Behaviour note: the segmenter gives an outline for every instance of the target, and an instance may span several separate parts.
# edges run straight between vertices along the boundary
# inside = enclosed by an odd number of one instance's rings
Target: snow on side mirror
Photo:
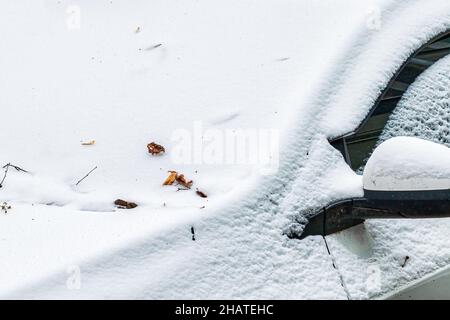
[[[423,198],[447,198],[450,190],[450,149],[443,145],[413,137],[396,137],[383,142],[380,146],[376,148],[366,165],[363,175],[363,184],[366,198],[381,199],[410,198],[414,199]]]
[[[450,149],[443,145],[413,137],[396,137],[386,141],[376,148],[369,160],[363,173],[364,205],[373,208],[384,211],[381,217],[416,218],[437,218],[450,216]]]
[[[376,148],[366,165],[363,176],[364,197],[339,201],[324,208],[311,218],[299,238],[302,239],[310,235],[327,235],[343,230],[360,223],[367,219],[441,218],[450,216],[450,149],[443,145],[412,137],[397,137],[386,141]]]

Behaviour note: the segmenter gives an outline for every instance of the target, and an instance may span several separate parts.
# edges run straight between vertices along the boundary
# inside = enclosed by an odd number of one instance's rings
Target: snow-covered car
[[[450,91],[450,4],[447,0],[241,1],[161,1],[122,1],[70,2],[30,1],[2,3],[0,26],[2,30],[1,89],[0,164],[4,165],[0,178],[0,298],[268,299],[360,299],[432,297],[448,299],[448,266],[450,262],[450,219],[446,219],[449,199]]]
[[[447,167],[450,138],[450,118],[448,110],[449,99],[448,90],[450,83],[447,75],[449,71],[450,33],[446,31],[430,40],[409,57],[397,71],[376,101],[367,116],[353,132],[332,139],[331,143],[341,152],[348,165],[363,175],[364,197],[339,201],[317,212],[303,231],[301,239],[311,234],[327,235],[361,223],[366,219],[395,218],[441,218],[450,216],[449,173]]]

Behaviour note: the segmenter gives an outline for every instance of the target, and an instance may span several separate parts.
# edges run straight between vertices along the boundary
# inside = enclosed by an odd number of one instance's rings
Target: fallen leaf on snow
[[[162,153],[165,153],[165,148],[161,145],[158,144],[154,142],[152,142],[147,145],[148,151],[150,154],[155,155]]]
[[[163,185],[172,185],[175,181],[177,177],[177,172],[175,171],[169,171],[170,174],[169,175],[164,182]]]
[[[197,189],[196,194],[201,197],[203,198],[207,198],[207,195],[203,192]]]
[[[136,203],[126,201],[121,199],[118,199],[114,201],[114,204],[120,208],[121,209],[132,209],[138,206]]]
[[[176,180],[179,184],[189,189],[190,189],[193,183],[193,181],[191,180],[187,180],[183,174],[179,174],[181,175],[177,175]]]
[[[180,185],[188,189],[190,189],[194,181],[186,179],[184,175],[179,173],[175,171],[169,171],[170,174],[169,175],[164,182],[163,185],[173,185],[174,183],[175,182]],[[180,189],[183,190],[185,189]]]
[[[89,146],[90,145],[94,145],[96,141],[94,140],[90,140],[92,141],[82,142],[81,145]]]

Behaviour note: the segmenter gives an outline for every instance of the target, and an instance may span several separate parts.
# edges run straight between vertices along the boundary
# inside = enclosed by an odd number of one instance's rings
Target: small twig
[[[3,184],[6,178],[8,171],[9,167],[5,167],[7,168],[5,169],[3,177],[0,183],[0,188],[4,187],[3,186]]]
[[[13,165],[10,163],[7,164],[3,166],[4,169],[9,167],[13,167],[15,169],[20,172],[20,171],[23,172],[28,173],[28,171],[21,168],[19,166]]]
[[[188,188],[182,188],[178,187],[176,191],[176,192],[181,191],[186,191],[191,189]]]
[[[14,168],[16,171],[28,173],[28,171],[21,168],[19,166],[13,165],[10,163],[9,163],[5,165],[1,168],[5,169],[3,177],[0,183],[0,188],[2,188],[7,175],[8,171],[10,167]]]
[[[87,174],[76,183],[75,186],[78,186],[79,182],[80,183],[86,178],[95,170],[97,169],[97,166],[94,167],[94,168],[90,170]]]
[[[191,226],[191,228],[192,240],[195,241],[196,240],[195,237],[195,231],[193,226]]]
[[[402,265],[400,266],[403,268],[404,268],[410,258],[409,256],[406,256]]]
[[[203,192],[198,189],[196,190],[196,194],[202,198],[207,198],[207,195]]]
[[[149,51],[155,49],[163,45],[160,43],[155,45],[145,48],[147,49],[144,50]]]

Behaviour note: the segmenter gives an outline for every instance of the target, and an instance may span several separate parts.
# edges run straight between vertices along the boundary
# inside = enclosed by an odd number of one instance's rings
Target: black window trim
[[[399,81],[398,80],[404,70],[409,66],[415,65],[423,60],[417,57],[421,54],[426,54],[432,52],[444,56],[450,53],[450,48],[429,48],[434,44],[439,42],[439,41],[450,37],[450,30],[441,33],[432,38],[426,43],[419,48],[401,65],[377,99],[368,113],[358,126],[352,131],[336,137],[329,138],[329,143],[342,153],[346,162],[352,167],[351,159],[348,148],[348,141],[351,140],[357,136],[371,118],[371,117],[380,113],[391,113],[395,109],[397,104],[389,111],[381,112],[380,103],[389,99],[397,99],[399,101],[400,99],[415,79],[432,66],[437,61],[427,61],[430,63],[425,63],[422,65],[421,72],[409,83],[401,82],[402,85],[406,86],[405,90],[399,94],[395,94],[389,97],[388,94]]]

